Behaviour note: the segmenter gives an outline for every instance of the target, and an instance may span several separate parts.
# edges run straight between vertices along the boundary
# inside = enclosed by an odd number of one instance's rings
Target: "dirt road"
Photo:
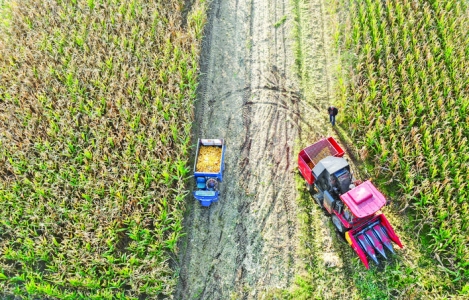
[[[295,72],[294,37],[292,32],[294,15],[290,0],[214,0],[211,5],[202,54],[200,92],[196,106],[196,122],[193,135],[204,138],[225,138],[227,146],[225,158],[226,166],[220,201],[209,208],[203,208],[190,197],[185,226],[187,234],[180,247],[180,279],[175,299],[261,299],[273,291],[287,288],[292,285],[299,264],[297,252],[298,246],[297,203],[298,192],[295,183],[296,161],[294,148],[300,137],[301,128],[308,128],[314,133],[307,138],[327,134],[324,118],[317,117],[308,121],[301,116],[319,114],[321,101],[312,106],[300,99],[300,82]],[[327,79],[322,79],[319,73],[318,81],[313,100],[329,101]],[[318,65],[313,63],[313,67],[324,73],[327,67],[323,62]],[[324,59],[324,50],[318,60]],[[313,132],[319,122],[318,132]],[[320,20],[318,26],[323,26]]]

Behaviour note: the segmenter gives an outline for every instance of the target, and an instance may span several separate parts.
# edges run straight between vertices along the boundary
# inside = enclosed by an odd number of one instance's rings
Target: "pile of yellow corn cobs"
[[[322,159],[326,157],[331,155],[330,150],[326,147],[327,148],[323,148],[315,157],[313,157],[314,162],[317,163]],[[307,163],[310,168],[312,169],[314,166],[312,161],[311,161]]]
[[[220,171],[221,158],[222,152],[222,148],[217,146],[200,146],[199,151],[196,167],[196,172],[211,173],[216,173]]]
[[[320,161],[322,159],[328,156],[331,156],[330,150],[326,147],[324,148],[318,153],[314,159],[314,160],[316,163]]]

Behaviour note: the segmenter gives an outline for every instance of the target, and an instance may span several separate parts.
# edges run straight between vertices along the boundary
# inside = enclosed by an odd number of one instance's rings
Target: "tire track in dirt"
[[[190,195],[185,224],[187,235],[181,242],[179,260],[180,278],[175,295],[175,299],[256,299],[276,289],[285,289],[291,285],[297,258],[296,195],[293,172],[297,169],[293,162],[293,144],[298,135],[300,118],[298,89],[295,85],[294,67],[291,29],[292,19],[277,27],[273,25],[284,16],[292,16],[289,0],[244,0],[216,0],[211,3],[203,48],[201,67],[202,74],[196,108],[195,138],[225,138],[227,146],[225,161],[226,167],[222,184],[220,201],[209,208],[202,208]]]

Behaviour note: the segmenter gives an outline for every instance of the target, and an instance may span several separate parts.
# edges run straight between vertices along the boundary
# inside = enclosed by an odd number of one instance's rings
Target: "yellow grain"
[[[216,173],[220,171],[220,165],[222,152],[222,148],[217,146],[201,146],[199,150],[196,167],[196,172],[212,173]]]

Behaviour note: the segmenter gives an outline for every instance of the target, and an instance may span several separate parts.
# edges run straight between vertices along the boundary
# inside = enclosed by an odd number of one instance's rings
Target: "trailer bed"
[[[308,184],[312,185],[315,181],[312,171],[316,164],[322,159],[328,156],[341,157],[343,156],[345,152],[335,140],[332,136],[321,140],[307,147],[300,151],[298,155],[298,165],[300,172],[307,182]]]

